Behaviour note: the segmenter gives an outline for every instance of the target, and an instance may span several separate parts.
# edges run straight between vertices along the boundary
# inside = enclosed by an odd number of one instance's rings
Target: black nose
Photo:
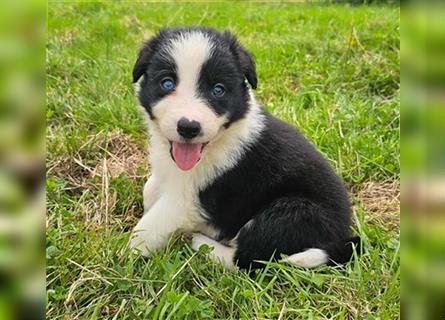
[[[180,136],[186,139],[190,139],[194,138],[200,134],[201,132],[201,126],[199,122],[193,120],[191,121],[183,117],[178,121],[177,126],[177,131]]]

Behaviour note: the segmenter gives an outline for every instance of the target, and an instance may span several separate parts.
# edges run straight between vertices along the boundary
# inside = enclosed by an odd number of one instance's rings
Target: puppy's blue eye
[[[225,93],[225,89],[223,85],[221,84],[217,84],[213,86],[212,91],[213,96],[218,97],[222,97],[224,94]]]
[[[168,92],[173,90],[175,88],[175,84],[173,79],[171,78],[165,78],[161,81],[160,85],[163,90]]]

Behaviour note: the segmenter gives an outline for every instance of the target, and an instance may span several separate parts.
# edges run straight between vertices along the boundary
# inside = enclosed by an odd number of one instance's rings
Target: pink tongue
[[[180,169],[185,170],[189,170],[193,168],[200,159],[201,155],[202,144],[183,143],[173,142],[172,145],[172,154],[175,162]]]

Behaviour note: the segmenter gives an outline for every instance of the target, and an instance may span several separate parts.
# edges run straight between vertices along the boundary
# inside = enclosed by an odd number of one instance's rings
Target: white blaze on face
[[[176,162],[181,169],[185,170],[189,170],[198,162],[201,155],[201,148],[196,145],[201,145],[210,141],[215,137],[225,121],[225,117],[217,115],[204,99],[199,96],[199,78],[202,67],[206,61],[210,58],[212,50],[211,40],[204,34],[200,32],[190,32],[184,34],[173,40],[169,43],[168,53],[173,59],[176,65],[177,79],[176,87],[174,91],[159,101],[153,108],[153,114],[159,126],[162,135],[167,139],[173,143],[173,154]],[[196,121],[200,123],[201,127],[201,134],[191,141],[194,145],[191,144],[175,143],[183,141],[177,131],[177,123],[183,117],[191,121]]]
[[[197,90],[200,72],[203,65],[210,57],[212,49],[211,43],[208,37],[202,33],[198,32],[185,34],[172,42],[170,52],[176,64],[179,80],[179,85],[177,89],[178,94],[187,97],[193,97]]]

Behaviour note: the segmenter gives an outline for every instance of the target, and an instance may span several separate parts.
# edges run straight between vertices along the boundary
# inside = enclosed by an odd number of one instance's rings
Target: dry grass
[[[71,156],[60,156],[48,163],[48,167],[47,174],[50,174],[67,179],[71,182],[72,187],[83,187],[88,180],[95,177],[100,177],[107,176],[114,178],[124,173],[130,177],[136,179],[142,177],[137,173],[140,168],[148,167],[148,152],[143,150],[141,144],[125,134],[120,130],[112,132],[102,132],[88,137],[86,142],[78,149],[75,155]]]
[[[390,230],[398,232],[400,223],[400,182],[397,180],[390,180],[382,182],[367,182],[363,184],[351,187],[351,191],[362,205],[370,218],[369,222],[379,224]]]
[[[119,200],[119,192],[110,186],[110,181],[124,175],[128,178],[129,182],[135,185],[140,185],[146,178],[148,163],[148,154],[143,145],[124,133],[120,129],[109,133],[101,132],[94,135],[90,135],[74,155],[61,155],[48,162],[48,173],[67,182],[63,190],[72,197],[79,197],[76,206],[82,213],[81,219],[87,228],[97,228],[101,226],[107,226],[111,223],[121,225],[134,224],[137,214],[138,208],[129,209],[127,215],[116,215],[114,211]]]
[[[105,157],[103,162],[96,165],[92,173],[93,176],[102,176],[105,172],[114,178],[125,172],[130,177],[138,178],[137,172],[139,168],[148,166],[148,154],[146,151],[142,150],[140,144],[125,135],[121,131],[117,131],[110,134],[106,135],[104,140],[106,147],[100,146],[101,149],[104,150],[108,158]]]

